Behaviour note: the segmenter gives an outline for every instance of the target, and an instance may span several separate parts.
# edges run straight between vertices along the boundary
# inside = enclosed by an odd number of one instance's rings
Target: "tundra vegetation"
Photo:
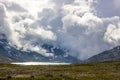
[[[105,62],[93,63],[79,64],[63,65],[53,65],[49,66],[47,65],[31,66],[15,65],[7,63],[0,63],[0,80],[120,80],[120,61],[109,61]]]

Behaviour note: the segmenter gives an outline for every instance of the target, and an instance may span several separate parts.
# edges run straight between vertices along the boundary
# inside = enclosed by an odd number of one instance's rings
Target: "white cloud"
[[[33,29],[34,28],[30,29],[29,28],[30,33],[34,35],[37,35],[36,38],[37,36],[42,38],[43,39],[48,40],[46,39],[51,40],[56,40],[56,37],[53,32],[46,30],[45,30],[41,28]]]
[[[45,56],[52,56],[55,54],[51,53],[47,54],[47,51],[41,48],[41,45],[45,43],[46,44],[51,43],[52,45],[56,44],[56,46],[61,46],[61,47],[66,49],[69,51],[68,54],[76,57],[80,59],[85,59],[91,56],[120,44],[120,20],[119,7],[117,3],[120,1],[116,0],[115,0],[114,4],[112,0],[61,0],[43,0],[45,1],[37,0],[7,0],[0,0],[0,32],[4,33],[7,37],[12,46],[16,45],[18,48],[22,48],[25,50],[29,50],[36,51]]]
[[[105,34],[105,40],[107,40],[107,42],[112,44],[117,45],[120,43],[120,34],[119,36],[120,32],[120,22],[116,25],[110,24],[107,29],[106,33]]]

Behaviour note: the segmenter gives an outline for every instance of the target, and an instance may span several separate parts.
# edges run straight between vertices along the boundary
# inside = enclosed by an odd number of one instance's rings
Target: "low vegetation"
[[[80,64],[65,65],[55,66],[26,66],[14,65],[6,63],[0,63],[0,80],[120,80],[120,61],[114,61],[112,62],[106,62],[96,63]]]

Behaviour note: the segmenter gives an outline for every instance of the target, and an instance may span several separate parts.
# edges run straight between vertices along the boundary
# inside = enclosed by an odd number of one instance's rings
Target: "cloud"
[[[54,54],[55,53],[50,53],[48,54],[46,50],[41,47],[44,44],[50,44],[54,46],[61,47],[62,49],[66,49],[68,51],[67,54],[83,60],[88,58],[103,51],[111,48],[116,46],[120,44],[120,21],[119,0],[67,0],[43,0],[45,1],[37,0],[28,0],[22,1],[24,0],[19,0],[19,2],[16,0],[10,0],[6,1],[0,0],[0,32],[4,33],[12,46],[17,46],[18,49],[21,48],[24,50],[30,50],[35,51],[45,56],[53,56]]]
[[[119,37],[120,31],[120,21],[117,25],[109,24],[109,25],[106,32],[104,37],[107,42],[113,44],[118,45],[120,42],[120,35]]]

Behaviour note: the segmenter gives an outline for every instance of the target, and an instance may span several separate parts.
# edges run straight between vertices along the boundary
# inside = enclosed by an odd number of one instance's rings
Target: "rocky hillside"
[[[120,46],[118,46],[110,50],[105,51],[101,53],[90,58],[85,61],[87,62],[100,62],[105,61],[116,60],[120,60]]]

